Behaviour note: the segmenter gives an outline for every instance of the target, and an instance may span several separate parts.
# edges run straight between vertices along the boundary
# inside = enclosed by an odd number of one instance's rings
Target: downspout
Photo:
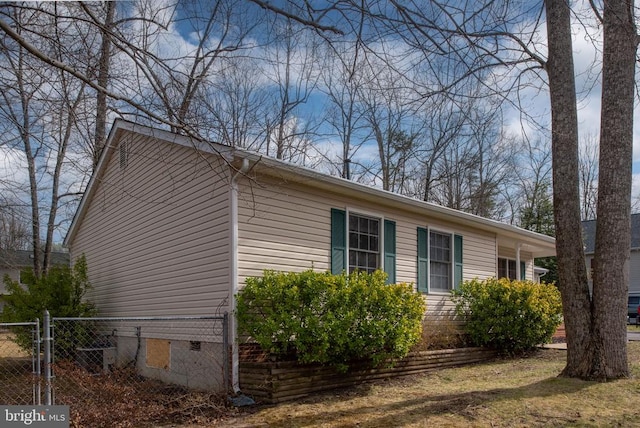
[[[230,187],[230,250],[231,254],[230,261],[230,319],[230,338],[232,346],[232,360],[231,381],[234,394],[240,392],[239,381],[239,357],[237,331],[236,304],[236,295],[238,291],[238,186],[237,182],[241,175],[244,175],[249,169],[249,160],[243,157],[241,166],[231,178]]]
[[[520,257],[521,243],[517,243],[516,248],[516,281],[520,281],[521,279],[521,266]]]

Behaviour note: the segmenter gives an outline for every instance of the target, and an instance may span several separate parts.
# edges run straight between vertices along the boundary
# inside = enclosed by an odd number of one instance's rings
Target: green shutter
[[[346,269],[346,258],[347,254],[346,247],[346,212],[343,210],[335,209],[331,209],[331,274],[342,274]]]
[[[396,225],[394,221],[386,220],[384,222],[384,270],[387,274],[387,284],[395,284],[396,280]]]
[[[463,280],[463,237],[459,235],[454,235],[454,288],[458,288]]]
[[[428,292],[428,270],[429,266],[428,253],[428,233],[427,229],[418,227],[417,230],[417,288],[419,292]]]
[[[520,264],[520,279],[522,280],[526,280],[526,263],[523,261],[521,261]]]

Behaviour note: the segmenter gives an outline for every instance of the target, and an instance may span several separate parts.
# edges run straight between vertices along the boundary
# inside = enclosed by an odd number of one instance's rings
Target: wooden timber
[[[353,363],[345,374],[332,367],[315,364],[300,364],[294,361],[270,361],[266,358],[241,359],[239,370],[241,391],[264,403],[276,403],[304,397],[313,393],[350,386],[365,382],[432,371],[444,368],[486,361],[496,357],[496,351],[483,348],[459,348],[442,350],[413,352],[403,359],[394,362],[393,366],[374,368],[365,363]],[[255,357],[256,352],[245,354]]]

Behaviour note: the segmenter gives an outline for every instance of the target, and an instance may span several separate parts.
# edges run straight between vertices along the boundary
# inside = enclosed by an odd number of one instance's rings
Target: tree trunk
[[[570,5],[564,0],[545,0],[547,20],[548,48],[548,57],[546,68],[549,78],[549,87],[551,104],[554,213],[559,284],[563,302],[563,312],[567,334],[567,364],[561,375],[572,377],[587,377],[590,369],[591,305],[583,247],[578,179],[578,127],[570,16]]]
[[[102,38],[98,68],[98,78],[97,85],[103,88],[107,88],[110,72],[111,42],[111,35],[109,32],[113,26],[116,3],[110,1],[105,4],[107,10],[104,25],[101,36]],[[96,116],[95,139],[95,146],[93,152],[93,168],[95,169],[99,160],[102,151],[106,142],[107,103],[107,94],[102,91],[98,91],[96,97]]]
[[[629,278],[630,238],[630,213],[632,170],[633,118],[637,37],[632,9],[634,3],[623,0],[611,0],[604,3],[604,31],[601,127],[600,136],[600,170],[598,192],[594,274],[593,279],[593,324],[592,339],[594,350],[591,377],[599,379],[611,379],[629,376],[627,357],[626,309]]]
[[[30,97],[24,89],[24,51],[20,49],[16,76],[19,93],[21,97],[20,102],[22,117],[22,126],[20,130],[20,134],[27,163],[30,191],[31,213],[31,242],[33,258],[33,270],[36,277],[40,276],[42,271],[41,260],[40,221],[40,216],[38,200],[38,181],[36,173],[36,165],[35,154],[37,151],[31,146],[31,128],[29,102],[30,104]]]
[[[578,187],[578,133],[569,5],[563,0],[546,0],[549,57],[546,66],[549,78],[552,113],[552,141],[554,184],[554,200],[559,281],[562,295],[568,346],[567,364],[561,375],[586,379],[606,380],[629,376],[626,349],[626,302],[630,249],[630,204],[635,64],[637,37],[633,20],[633,4],[621,0],[604,2],[604,20],[603,73],[600,154],[600,168],[593,292],[592,298],[588,289],[580,220],[580,203]]]

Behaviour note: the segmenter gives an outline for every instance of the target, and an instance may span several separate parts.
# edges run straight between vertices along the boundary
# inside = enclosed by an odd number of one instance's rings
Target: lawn
[[[215,426],[262,427],[446,427],[471,426],[483,427],[612,426],[640,426],[640,342],[629,342],[629,359],[633,378],[603,384],[556,377],[564,366],[566,351],[556,350],[541,350],[528,358],[503,360],[381,382],[317,395],[311,398],[273,406],[259,406],[243,410],[241,414]]]

